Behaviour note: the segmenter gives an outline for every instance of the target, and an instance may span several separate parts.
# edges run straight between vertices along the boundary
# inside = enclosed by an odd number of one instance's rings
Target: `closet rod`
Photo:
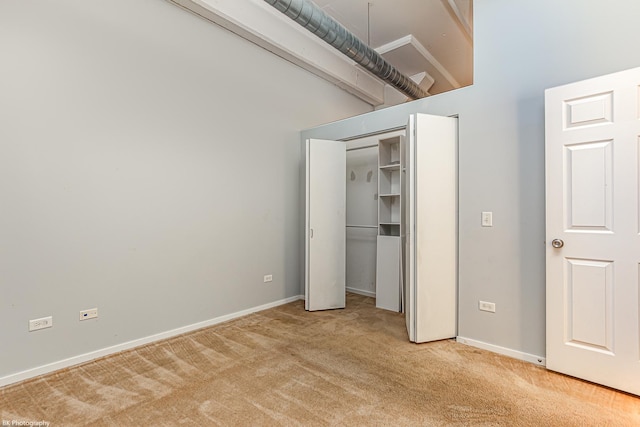
[[[373,229],[377,229],[378,227],[378,226],[360,225],[346,225],[347,228],[362,228]]]
[[[378,144],[372,144],[374,145],[369,145],[365,146],[350,148],[346,149],[346,151],[352,151],[364,149],[378,147]]]

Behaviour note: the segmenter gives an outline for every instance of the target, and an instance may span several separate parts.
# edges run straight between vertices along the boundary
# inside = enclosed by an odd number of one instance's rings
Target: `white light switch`
[[[481,222],[483,227],[491,227],[493,226],[492,221],[492,212],[482,212],[482,220]]]

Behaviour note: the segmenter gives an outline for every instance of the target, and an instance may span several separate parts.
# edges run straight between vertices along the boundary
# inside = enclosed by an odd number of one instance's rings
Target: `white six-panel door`
[[[306,172],[305,269],[305,308],[310,311],[332,309],[345,307],[346,281],[346,142],[310,139],[306,141]]]
[[[546,243],[547,277],[546,294],[547,368],[570,375],[640,395],[640,320],[639,316],[640,226],[639,192],[640,138],[640,68],[546,90],[545,102],[546,134]]]

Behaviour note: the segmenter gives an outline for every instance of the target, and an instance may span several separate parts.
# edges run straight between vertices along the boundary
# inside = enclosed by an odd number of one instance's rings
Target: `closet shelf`
[[[382,165],[378,168],[381,170],[386,171],[390,171],[399,170],[400,168],[400,164],[398,163],[394,164]]]

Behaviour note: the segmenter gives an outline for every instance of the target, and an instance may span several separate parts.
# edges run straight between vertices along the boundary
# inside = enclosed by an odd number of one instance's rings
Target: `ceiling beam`
[[[414,36],[410,34],[374,49],[381,55],[404,46],[410,44],[439,72],[451,85],[454,89],[462,87],[462,86],[448,71],[429,51],[429,50],[422,45]]]
[[[375,107],[384,103],[384,83],[363,70],[354,62],[319,39],[313,37],[304,29],[274,9],[262,0],[168,0],[202,17],[207,20],[223,27],[269,51],[333,83]]]
[[[471,24],[468,18],[463,14],[455,0],[443,0],[446,8],[448,5],[448,10],[452,13],[456,21],[463,31],[463,33],[469,42],[472,42],[473,38],[473,32]]]

